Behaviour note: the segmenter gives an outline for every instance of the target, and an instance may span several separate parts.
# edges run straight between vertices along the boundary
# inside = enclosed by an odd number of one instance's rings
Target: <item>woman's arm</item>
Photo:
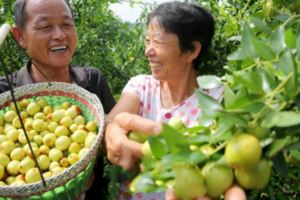
[[[139,112],[140,104],[139,98],[135,94],[129,93],[124,93],[116,105],[113,109],[109,114],[107,118],[107,126],[105,132],[105,139],[107,154],[108,159],[114,164],[118,165],[126,169],[131,169],[139,160],[142,155],[141,149],[142,145],[139,143],[128,139],[127,135],[131,130],[138,131],[143,133],[156,134],[160,133],[161,129],[161,125],[160,124],[147,119],[145,119],[136,114]]]
[[[118,102],[117,103],[110,112],[107,117],[106,121],[110,122],[111,121],[115,118],[116,115],[122,112],[126,112],[134,114],[138,114],[140,107],[140,101],[138,95],[137,95],[133,93],[129,93],[125,92],[124,94],[123,92]]]

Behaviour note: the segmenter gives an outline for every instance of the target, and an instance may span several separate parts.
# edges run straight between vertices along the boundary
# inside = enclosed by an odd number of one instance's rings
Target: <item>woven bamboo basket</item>
[[[97,153],[101,145],[103,135],[104,121],[104,114],[102,105],[97,96],[80,87],[73,84],[54,82],[49,82],[45,83],[38,83],[24,86],[14,89],[15,99],[20,100],[26,98],[33,98],[42,96],[47,100],[49,104],[54,106],[63,102],[67,101],[74,105],[78,105],[81,109],[83,117],[87,120],[95,120],[98,126],[96,139],[88,151],[78,162],[64,170],[64,171],[52,177],[45,179],[46,187],[44,186],[42,181],[18,186],[0,186],[0,200],[17,199],[36,200],[40,199],[47,200],[69,200],[78,198],[84,190],[87,182],[92,174],[96,158]],[[9,91],[0,95],[0,112],[13,100]]]

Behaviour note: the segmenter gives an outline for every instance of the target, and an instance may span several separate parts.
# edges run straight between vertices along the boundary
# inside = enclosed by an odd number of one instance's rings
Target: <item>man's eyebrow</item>
[[[45,16],[41,16],[35,21],[38,22],[45,21],[50,18],[51,18],[51,15],[43,15]],[[63,18],[65,20],[70,20],[74,21],[73,17],[68,15],[64,15]]]

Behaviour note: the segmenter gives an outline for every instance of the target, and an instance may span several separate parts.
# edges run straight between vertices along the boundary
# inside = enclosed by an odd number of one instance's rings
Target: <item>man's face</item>
[[[28,0],[26,7],[27,21],[25,26],[22,30],[23,34],[23,41],[20,43],[23,48],[26,48],[29,55],[34,61],[42,67],[60,68],[68,66],[71,60],[75,50],[77,37],[76,29],[70,9],[64,0]]]

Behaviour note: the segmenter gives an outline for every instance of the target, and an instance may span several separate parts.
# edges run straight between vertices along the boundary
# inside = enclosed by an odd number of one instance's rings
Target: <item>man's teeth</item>
[[[51,48],[51,51],[64,51],[68,48],[65,46],[59,46]]]

